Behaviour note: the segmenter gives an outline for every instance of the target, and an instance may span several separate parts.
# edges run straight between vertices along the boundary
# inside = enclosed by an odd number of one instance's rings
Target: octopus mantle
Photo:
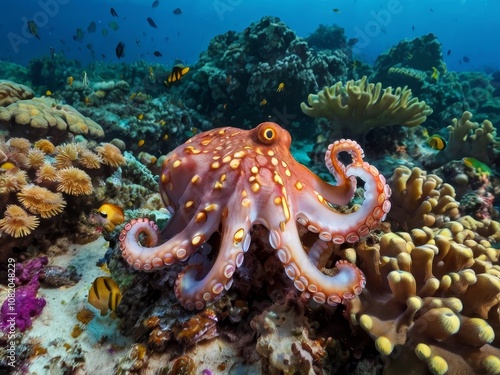
[[[250,247],[252,225],[260,223],[269,229],[269,240],[290,279],[298,289],[319,303],[337,304],[360,293],[365,285],[364,275],[355,265],[343,260],[336,262],[337,273],[332,276],[318,270],[319,257],[329,241],[338,244],[355,242],[365,236],[383,220],[390,208],[389,198],[391,193],[385,179],[376,168],[363,161],[363,151],[355,141],[341,139],[329,146],[325,157],[326,165],[337,181],[335,186],[328,184],[294,159],[290,153],[291,135],[273,122],[263,122],[251,131],[228,127],[216,129],[198,134],[168,154],[162,167],[160,191],[163,202],[172,215],[165,228],[159,232],[156,223],[147,219],[136,219],[127,224],[120,235],[120,248],[126,261],[138,270],[150,271],[188,260],[186,267],[179,275],[175,287],[176,295],[187,309],[201,309],[208,303],[218,299],[223,291],[231,287],[233,274],[243,263],[245,253]],[[346,214],[336,211],[332,205],[347,204],[355,194],[357,176],[365,182],[364,201],[357,211]],[[204,254],[211,249],[203,245],[216,230],[221,232],[220,248],[214,262],[208,262]],[[304,229],[318,234],[316,242],[306,250],[302,244],[299,231]],[[340,152],[348,152],[353,160],[345,166],[337,159]]]

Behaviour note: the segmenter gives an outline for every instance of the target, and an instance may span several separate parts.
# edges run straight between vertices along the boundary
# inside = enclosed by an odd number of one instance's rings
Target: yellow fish
[[[433,72],[431,76],[431,78],[437,81],[439,77],[439,70],[438,72],[437,68],[433,67],[432,66]]]
[[[180,80],[183,76],[189,72],[190,68],[185,66],[181,64],[178,64],[173,67],[172,72],[168,75],[167,80],[163,82],[168,86]]]
[[[437,150],[443,150],[446,146],[446,140],[441,136],[437,134],[435,134],[428,138],[427,142],[430,147]]]
[[[49,90],[47,90],[45,94],[47,96],[51,96],[52,94],[53,93]]]
[[[124,214],[122,208],[116,205],[109,203],[105,203],[96,210],[93,210],[89,218],[89,222],[99,227],[104,229],[109,232],[114,230],[115,226],[123,223],[124,219]]]
[[[264,98],[260,103],[261,106],[263,106],[267,104],[267,100]]]
[[[73,84],[74,80],[73,76],[69,76],[67,79],[67,84],[70,86]]]
[[[467,157],[462,159],[464,165],[470,168],[474,169],[475,173],[482,175],[489,176],[493,173],[492,169],[488,166],[480,161],[474,158],[470,157]]]
[[[285,83],[283,82],[281,82],[278,86],[277,90],[275,91],[280,92],[282,92],[283,91],[285,87]]]
[[[137,119],[140,121],[142,121],[144,118],[144,114],[140,113],[142,114],[137,115]]]
[[[5,171],[17,168],[18,167],[14,164],[10,162],[6,162],[1,165],[0,164],[0,169]]]
[[[88,302],[93,306],[101,311],[101,316],[106,315],[110,311],[114,311],[120,303],[122,298],[121,292],[118,286],[114,280],[110,277],[105,277],[101,276],[96,278],[92,284],[89,290],[88,295]]]
[[[141,147],[145,144],[145,140],[143,139],[142,139],[138,141],[137,145],[140,147]]]

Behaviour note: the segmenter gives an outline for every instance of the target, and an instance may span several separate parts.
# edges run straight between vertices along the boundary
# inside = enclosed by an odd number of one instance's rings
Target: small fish
[[[82,29],[81,28],[77,28],[76,30],[76,34],[73,37],[74,40],[77,41],[82,41],[83,37],[84,37],[84,33]]]
[[[73,84],[74,80],[73,76],[69,76],[67,79],[67,84],[70,86]]]
[[[104,28],[101,30],[102,36],[107,36],[108,34],[108,30],[105,28]]]
[[[413,25],[412,27],[412,31],[415,31],[415,27]]]
[[[149,70],[149,79],[153,82],[157,81],[156,80],[156,75],[155,75],[153,67],[150,67]]]
[[[266,99],[264,99],[266,98],[262,99],[261,103],[260,101],[260,106],[264,106],[268,103]]]
[[[450,56],[451,52],[452,52],[450,48],[447,52],[447,56]]]
[[[181,64],[178,64],[173,67],[172,72],[168,75],[167,80],[163,82],[168,86],[180,80],[183,76],[189,72],[190,68],[185,66]]]
[[[334,8],[331,10],[335,13],[341,13],[341,12],[338,8]]]
[[[119,42],[115,49],[117,58],[120,59],[122,57],[124,57],[124,53],[125,45],[123,42]]]
[[[55,51],[54,47],[51,46],[49,50],[51,57],[52,61],[55,61]]]
[[[182,14],[182,10],[179,8],[177,8],[173,10],[173,14],[178,15]]]
[[[446,146],[446,141],[443,137],[438,134],[434,134],[428,138],[427,142],[430,147],[437,150],[443,150]]]
[[[470,61],[469,57],[465,56],[462,58],[463,62],[467,63],[471,62]]]
[[[124,214],[122,208],[116,205],[109,203],[103,203],[97,210],[93,210],[89,217],[89,223],[96,226],[109,232],[113,231],[116,225],[123,223],[124,219]]]
[[[170,135],[166,134],[162,137],[162,140],[168,140],[169,136]]]
[[[148,17],[147,20],[148,24],[152,27],[154,28],[158,28],[156,24],[152,18],[150,17]]]
[[[27,22],[28,29],[30,33],[38,39],[41,40],[38,33],[38,28],[36,24],[33,20],[31,20]]]
[[[142,121],[144,118],[144,114],[140,113],[142,114],[137,115],[137,119],[140,121]]]
[[[141,147],[145,144],[145,140],[143,139],[142,139],[140,140],[139,140],[137,144],[139,146],[137,147]]]
[[[113,17],[118,17],[118,15],[114,8],[110,8],[110,12]]]
[[[18,167],[14,164],[10,162],[6,162],[0,165],[0,170],[5,170],[3,171],[11,170],[16,168]]]
[[[278,86],[276,92],[281,92],[283,91],[285,87],[285,83],[284,82],[280,82]]]
[[[48,89],[45,93],[46,96],[52,96],[52,92],[49,90]]]
[[[322,134],[319,134],[316,139],[316,142],[317,144],[326,142],[327,140],[326,136]]]
[[[470,157],[467,157],[462,159],[464,165],[470,168],[474,169],[475,173],[487,176],[490,176],[493,172],[491,168],[482,162],[474,158]]]
[[[159,57],[163,56],[162,55],[162,53],[158,51],[154,51],[154,56]]]
[[[431,78],[437,81],[439,78],[439,70],[438,72],[437,68],[433,67],[432,66],[433,72],[431,76]]]
[[[119,24],[115,21],[111,21],[113,22],[109,22],[108,25],[113,31],[117,31],[119,28]]]
[[[96,278],[92,284],[89,290],[88,295],[88,302],[93,306],[101,311],[101,316],[106,315],[110,311],[114,311],[120,303],[122,298],[121,292],[117,284],[111,277],[106,277],[102,276]]]
[[[152,8],[156,8],[159,4],[159,0],[155,0],[152,5]]]
[[[88,25],[87,30],[89,33],[95,33],[96,31],[96,22],[93,21]]]

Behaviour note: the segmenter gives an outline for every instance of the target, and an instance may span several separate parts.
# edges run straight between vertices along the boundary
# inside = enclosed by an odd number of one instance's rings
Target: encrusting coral
[[[68,105],[58,104],[54,99],[45,97],[19,100],[16,96],[9,96],[1,101],[5,103],[11,103],[0,107],[0,126],[8,130],[10,135],[28,136],[30,138],[35,138],[52,137],[60,142],[67,139],[68,134],[78,135],[81,134],[91,138],[103,138],[104,132],[100,125],[89,118],[84,116],[72,107]],[[12,91],[11,95],[17,94],[17,91]],[[2,87],[0,83],[0,93]]]
[[[34,97],[34,93],[32,89],[24,85],[20,84],[7,80],[0,79],[0,106],[6,106],[11,104],[20,100],[30,99]]]
[[[333,122],[334,126],[353,135],[359,135],[372,128],[389,126],[398,124],[410,127],[418,125],[425,121],[427,116],[432,113],[432,109],[424,102],[412,97],[411,90],[406,87],[394,89],[390,87],[383,89],[381,83],[369,83],[364,75],[359,81],[350,80],[345,85],[340,81],[330,87],[326,87],[316,94],[309,94],[308,99],[309,106],[301,102],[301,109],[307,115],[314,118],[324,117]]]

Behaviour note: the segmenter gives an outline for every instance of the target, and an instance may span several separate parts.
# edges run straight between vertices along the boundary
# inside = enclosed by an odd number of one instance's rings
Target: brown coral
[[[65,200],[60,193],[55,193],[43,187],[31,184],[26,186],[19,192],[17,194],[19,200],[27,210],[35,214],[39,214],[43,218],[49,218],[62,212],[66,204]]]
[[[18,101],[5,107],[0,107],[0,125],[7,126],[11,134],[24,134],[27,132],[32,135],[36,134],[39,138],[51,135],[56,138],[67,137],[68,132],[75,134],[84,134],[89,137],[96,138],[102,138],[104,135],[102,128],[92,120],[82,115],[71,106],[57,104],[53,99],[43,97]]]
[[[15,205],[8,205],[6,210],[4,213],[4,218],[0,220],[0,230],[15,238],[26,236],[30,234],[39,224],[39,220],[36,216],[30,215],[19,206]]]
[[[32,89],[24,85],[20,84],[7,80],[0,80],[0,106],[6,106],[15,102],[19,100],[30,99],[34,97],[34,93]]]
[[[429,371],[434,374],[500,373],[500,357],[499,341],[494,341],[500,332],[500,278],[499,251],[493,248],[489,242],[457,221],[448,221],[432,228],[425,226],[408,232],[388,233],[382,236],[378,244],[372,245],[361,243],[356,250],[362,261],[362,269],[367,279],[367,287],[359,297],[348,302],[347,309],[353,326],[359,326],[374,339],[376,348],[386,359],[386,373],[402,373],[410,367],[417,373]],[[462,221],[469,223],[472,218],[464,217]]]
[[[91,178],[86,172],[78,168],[74,167],[68,167],[58,171],[58,176],[57,180],[59,184],[58,185],[57,190],[72,195],[88,195],[93,192],[93,188]]]
[[[55,146],[53,143],[46,139],[42,139],[34,143],[34,147],[42,151],[47,154],[51,154],[55,152]]]
[[[125,164],[125,159],[121,153],[121,152],[117,147],[110,143],[104,143],[95,149],[96,151],[102,159],[103,163],[110,166],[114,167],[118,167],[121,165]]]
[[[411,89],[398,87],[394,90],[390,87],[382,89],[382,83],[368,83],[366,75],[357,81],[351,80],[345,84],[338,82],[330,87],[326,87],[317,94],[310,94],[308,98],[309,106],[301,102],[301,108],[305,115],[315,118],[325,117],[333,122],[335,126],[354,135],[360,134],[374,127],[381,127],[400,124],[410,127],[421,124],[432,112],[431,108],[417,98],[411,98]]]
[[[429,174],[419,168],[416,167],[411,170],[404,166],[400,166],[395,170],[393,175],[389,181],[392,191],[391,202],[392,206],[388,216],[392,220],[400,225],[403,229],[408,230],[425,226],[432,226],[438,221],[443,221],[459,217],[458,203],[455,199],[455,190],[451,185],[444,183],[442,179],[437,175]]]

